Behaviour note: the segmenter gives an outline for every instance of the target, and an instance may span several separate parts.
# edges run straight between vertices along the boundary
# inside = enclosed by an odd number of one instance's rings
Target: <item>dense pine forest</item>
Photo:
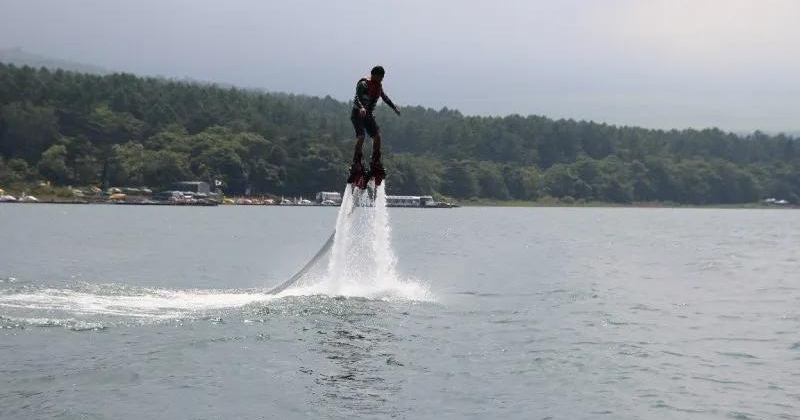
[[[183,180],[221,180],[226,195],[255,194],[296,195],[342,189],[352,154],[353,134],[349,118],[350,104],[332,99],[261,92],[122,74],[94,75],[0,64],[0,187],[47,181],[56,185],[145,186],[158,189]],[[743,136],[715,129],[666,131],[533,116],[480,117],[463,115],[456,110],[403,107],[401,118],[379,107],[377,114],[384,138],[384,162],[388,172],[387,187],[392,194],[435,194],[461,199],[475,198],[533,200],[551,197],[565,201],[590,200],[623,203],[653,201],[698,204],[750,203],[770,196],[800,204],[800,138],[759,133]]]

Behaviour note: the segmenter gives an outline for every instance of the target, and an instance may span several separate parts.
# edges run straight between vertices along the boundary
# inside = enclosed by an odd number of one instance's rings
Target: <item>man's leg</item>
[[[380,162],[381,154],[380,147],[381,149],[381,136],[380,134],[376,134],[373,138],[372,155],[371,162],[374,161]]]
[[[372,139],[372,156],[370,162],[371,166],[376,163],[380,163],[381,153],[381,139],[380,130],[374,118],[371,116],[365,120],[365,128],[367,133]]]
[[[363,155],[362,154],[363,145],[364,141],[364,137],[365,136],[361,135],[356,137],[356,141],[355,145],[353,163],[360,163]]]
[[[365,172],[363,163],[362,162],[362,151],[364,139],[364,135],[358,135],[356,138],[356,142],[355,144],[353,162],[350,168],[350,173],[347,182],[349,184],[357,183],[362,182],[364,172]],[[359,188],[363,188],[363,186],[359,184]]]
[[[372,155],[370,161],[370,174],[375,180],[376,185],[380,185],[386,174],[381,161],[381,137],[379,133],[376,133],[373,137],[373,144]]]

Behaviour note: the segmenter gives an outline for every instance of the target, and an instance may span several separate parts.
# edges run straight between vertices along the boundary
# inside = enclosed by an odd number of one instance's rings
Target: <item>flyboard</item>
[[[385,174],[382,170],[380,174],[373,174],[369,172],[364,173],[355,179],[348,179],[345,189],[350,189],[345,194],[345,198],[349,195],[359,197],[355,199],[344,199],[341,206],[348,208],[344,209],[339,208],[341,213],[348,217],[353,212],[356,207],[367,207],[372,206],[372,202],[375,198],[377,193],[377,188],[383,180]],[[319,250],[299,271],[279,285],[269,290],[267,294],[277,294],[283,292],[297,283],[316,265],[318,261],[328,253],[334,244],[336,236],[336,229],[326,241]]]

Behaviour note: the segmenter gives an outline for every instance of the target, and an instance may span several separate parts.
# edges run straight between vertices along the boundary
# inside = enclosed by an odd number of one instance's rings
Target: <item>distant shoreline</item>
[[[799,210],[800,206],[794,205],[770,205],[759,203],[727,204],[710,204],[706,205],[648,202],[632,203],[583,202],[579,203],[569,203],[546,201],[523,201],[511,200],[507,201],[493,200],[468,200],[457,203],[461,207],[479,208],[484,207],[532,208],[629,208],[652,209],[740,209],[763,210]],[[67,200],[58,200],[45,199],[35,202],[0,202],[0,205],[9,204],[44,204],[67,205],[97,205],[120,206],[143,206],[216,207],[217,205],[194,203],[149,202],[145,203],[135,202],[122,202]],[[251,204],[219,204],[218,206],[300,207],[337,207],[339,206],[306,205]]]
[[[594,208],[676,208],[741,209],[800,209],[800,205],[787,203],[783,204],[765,201],[730,204],[688,204],[654,201],[623,203],[576,200],[571,198],[563,199],[548,196],[534,200],[505,200],[478,198],[455,200],[448,197],[440,197],[436,202],[451,203],[461,207],[554,207],[577,208],[585,207]],[[139,196],[133,195],[118,201],[110,200],[108,196],[69,196],[75,193],[70,188],[27,185],[15,185],[12,191],[6,190],[5,194],[21,195],[23,191],[31,191],[37,198],[36,204],[92,204],[115,205],[196,206],[219,206],[235,205],[256,206],[337,207],[339,206],[322,205],[307,201],[302,204],[279,204],[281,200],[272,194],[272,202],[255,200],[251,202],[243,197],[225,198],[212,202],[204,201],[192,202],[151,200],[152,196]],[[0,201],[0,204],[15,203]],[[25,202],[15,202],[21,205]]]

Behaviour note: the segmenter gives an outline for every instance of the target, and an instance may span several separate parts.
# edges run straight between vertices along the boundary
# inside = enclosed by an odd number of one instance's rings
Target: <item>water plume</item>
[[[300,279],[296,286],[285,292],[287,294],[321,294],[335,296],[355,296],[382,299],[396,298],[418,300],[430,300],[430,294],[426,288],[416,282],[399,279],[396,269],[396,259],[391,243],[391,230],[384,183],[376,187],[371,182],[368,189],[362,190],[347,185],[337,217],[336,226],[326,272],[314,280]]]

